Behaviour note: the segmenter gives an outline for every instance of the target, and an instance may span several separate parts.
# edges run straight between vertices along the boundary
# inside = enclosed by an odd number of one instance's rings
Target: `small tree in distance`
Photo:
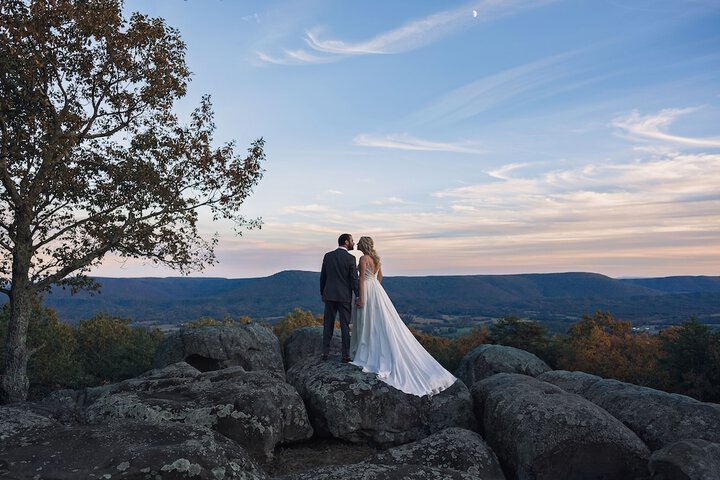
[[[256,140],[245,155],[237,155],[234,143],[212,148],[214,127],[210,98],[204,97],[188,125],[182,125],[172,111],[174,101],[185,95],[190,73],[185,62],[185,47],[178,32],[160,20],[134,13],[128,22],[122,16],[122,0],[4,0],[0,5],[0,250],[0,291],[9,296],[9,318],[5,347],[5,370],[0,382],[0,402],[20,401],[27,397],[27,332],[32,306],[37,296],[56,283],[76,289],[93,285],[84,275],[109,252],[126,258],[142,258],[178,269],[184,273],[214,263],[215,239],[202,239],[197,228],[198,210],[205,209],[216,219],[224,218],[233,220],[239,228],[259,226],[259,220],[246,220],[238,211],[262,175],[263,139]]]

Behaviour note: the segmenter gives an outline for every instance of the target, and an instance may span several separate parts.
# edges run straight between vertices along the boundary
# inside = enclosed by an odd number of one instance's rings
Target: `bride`
[[[420,396],[437,394],[452,385],[457,379],[446,370],[423,348],[403,322],[381,284],[382,276],[380,259],[374,248],[374,242],[370,237],[362,236],[356,247],[364,254],[359,260],[359,292],[352,314],[353,333],[351,339],[350,355],[353,359],[352,364],[362,367],[363,371],[375,373],[380,380],[406,393]]]

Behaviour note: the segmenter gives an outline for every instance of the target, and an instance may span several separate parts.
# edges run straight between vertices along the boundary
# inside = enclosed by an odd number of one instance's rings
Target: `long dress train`
[[[377,277],[377,273],[368,268],[365,273],[364,284],[365,303],[363,308],[353,307],[353,332],[351,342],[351,350],[352,364],[362,367],[363,371],[375,373],[380,380],[406,393],[420,396],[437,394],[452,385],[457,379],[437,362],[421,345],[403,322]]]

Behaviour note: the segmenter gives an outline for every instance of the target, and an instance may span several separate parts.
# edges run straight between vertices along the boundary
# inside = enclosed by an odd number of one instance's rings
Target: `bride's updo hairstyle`
[[[365,254],[369,255],[373,260],[375,264],[375,268],[378,268],[380,264],[380,258],[374,248],[374,243],[372,238],[367,236],[362,236],[359,240],[357,244],[357,248]]]

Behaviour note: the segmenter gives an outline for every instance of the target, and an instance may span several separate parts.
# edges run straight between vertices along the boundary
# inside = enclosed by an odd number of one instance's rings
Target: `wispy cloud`
[[[313,214],[326,213],[332,211],[329,207],[325,205],[315,204],[309,204],[305,205],[286,206],[283,210],[285,213],[304,214]]]
[[[564,63],[583,52],[576,50],[555,55],[509,69],[482,78],[450,91],[416,113],[410,116],[409,120],[422,122],[433,121],[455,122],[464,120],[512,101],[517,102],[519,97],[524,95],[531,99],[550,97],[591,83],[607,76],[607,72],[601,76],[579,79],[580,72],[575,68],[564,67]]]
[[[630,114],[616,118],[611,125],[626,132],[630,137],[643,140],[656,140],[691,147],[703,147],[720,148],[720,138],[695,138],[684,136],[674,135],[666,132],[667,128],[679,117],[696,112],[700,108],[696,107],[692,107],[681,109],[663,109],[658,113],[651,115],[641,115],[637,110],[633,110]]]
[[[261,52],[256,52],[258,58],[264,62],[279,65],[287,65],[310,64],[329,63],[335,60],[330,57],[323,57],[312,54],[303,50],[297,50],[293,51],[287,50],[283,50],[284,56],[280,57],[274,57]]]
[[[471,2],[459,8],[442,11],[423,18],[413,20],[400,26],[367,39],[354,42],[337,39],[321,39],[321,29],[306,30],[304,41],[310,49],[323,55],[311,54],[304,50],[283,50],[283,56],[275,56],[262,52],[257,52],[258,57],[264,62],[287,65],[294,65],[331,62],[358,55],[397,54],[417,49],[433,43],[449,35],[466,28],[478,22],[489,21],[557,1],[553,0],[484,0],[477,2]],[[474,10],[478,16],[472,15]]]
[[[261,18],[260,16],[257,12],[250,15],[246,15],[242,17],[241,18],[242,21],[249,22],[261,23]]]
[[[662,223],[669,218],[673,218],[681,211],[685,211],[688,217],[695,217],[699,203],[720,201],[720,196],[716,192],[716,185],[720,183],[720,155],[702,154],[691,155],[675,154],[661,159],[614,164],[590,164],[571,169],[547,172],[533,176],[523,177],[510,175],[518,166],[512,165],[500,169],[501,175],[494,175],[499,181],[440,191],[435,194],[436,198],[449,199],[456,205],[474,207],[485,215],[502,219],[539,219],[563,222],[582,217],[588,219],[611,215],[605,219],[612,223],[622,218],[631,224],[646,219]]]
[[[401,205],[409,203],[407,202],[401,198],[394,196],[390,197],[388,197],[383,199],[377,200],[372,203],[375,205]]]
[[[521,169],[530,165],[531,164],[525,163],[519,163],[517,164],[510,164],[504,165],[496,169],[487,172],[488,175],[495,178],[503,180],[511,180],[510,174],[514,171]]]
[[[481,154],[485,152],[470,142],[452,143],[431,141],[419,138],[413,137],[407,134],[391,134],[380,136],[366,134],[356,135],[352,142],[358,145],[366,147],[406,150],[412,151],[445,152],[475,154]]]

